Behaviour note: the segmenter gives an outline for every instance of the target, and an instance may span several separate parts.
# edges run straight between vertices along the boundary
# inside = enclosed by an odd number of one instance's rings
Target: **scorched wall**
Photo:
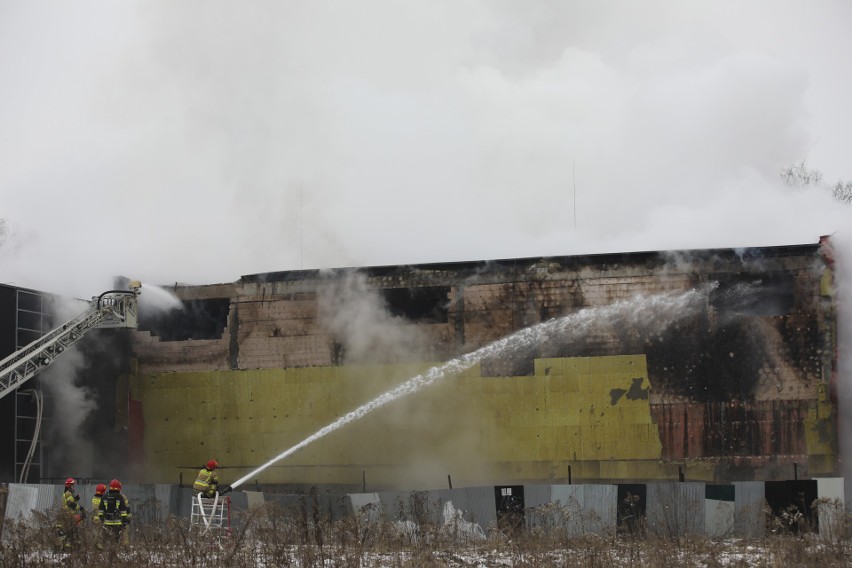
[[[444,486],[449,474],[458,485],[513,482],[614,481],[682,478],[717,482],[836,474],[836,404],[832,396],[836,370],[836,329],[830,244],[818,244],[729,250],[674,251],[276,273],[246,276],[231,284],[173,287],[185,308],[171,313],[141,314],[141,330],[134,334],[133,349],[137,364],[128,384],[128,418],[138,475],[145,482],[173,482],[215,456],[229,480],[242,475],[374,397],[433,367],[540,323],[567,316],[585,322],[582,334],[575,329],[543,338],[527,349],[504,349],[481,359],[472,368],[380,409],[314,443],[261,475],[258,483],[303,485],[322,484],[421,487]],[[674,323],[660,328],[653,315],[632,324],[635,298],[674,295],[703,289],[702,303],[679,315]]]

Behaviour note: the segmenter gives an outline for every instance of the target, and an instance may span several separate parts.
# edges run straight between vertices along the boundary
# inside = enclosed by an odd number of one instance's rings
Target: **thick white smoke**
[[[319,317],[324,326],[335,335],[340,346],[344,351],[340,353],[340,362],[352,364],[381,362],[385,363],[429,359],[426,346],[431,343],[421,327],[409,323],[403,318],[394,317],[389,311],[386,301],[374,290],[368,286],[366,276],[359,273],[342,274],[336,279],[329,279],[328,283],[320,289],[318,299]]]
[[[779,169],[806,159],[830,181],[852,178],[846,155],[852,83],[841,55],[852,47],[844,22],[852,21],[852,4],[827,0],[806,3],[745,1],[734,10],[712,2],[541,2],[535,8],[504,1],[404,3],[376,0],[349,6],[334,2],[289,3],[258,0],[247,6],[225,2],[31,3],[5,7],[0,22],[0,79],[5,89],[0,111],[0,201],[7,231],[0,247],[0,281],[84,297],[102,289],[118,273],[147,282],[223,283],[248,273],[303,268],[396,264],[649,249],[744,246],[809,242],[841,228],[850,217],[827,199],[792,193],[778,183]]]

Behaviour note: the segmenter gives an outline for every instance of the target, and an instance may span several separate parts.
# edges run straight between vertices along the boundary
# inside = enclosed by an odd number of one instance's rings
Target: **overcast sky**
[[[802,161],[823,172],[826,183],[852,179],[852,1],[832,1],[467,1],[463,0],[326,2],[268,1],[0,2],[0,282],[88,298],[112,286],[113,276],[124,275],[152,284],[232,282],[244,274],[293,269],[418,263],[643,250],[731,247],[816,243],[821,234],[852,232],[852,207],[835,202],[825,188],[795,190],[779,183],[780,169]]]

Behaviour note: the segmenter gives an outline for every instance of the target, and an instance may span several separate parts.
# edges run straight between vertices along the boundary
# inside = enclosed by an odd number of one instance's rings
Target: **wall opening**
[[[230,305],[230,298],[219,298],[202,300],[183,300],[181,308],[175,308],[167,312],[160,312],[148,313],[140,311],[139,318],[139,330],[148,331],[153,335],[158,337],[163,341],[175,341],[217,339],[221,338],[226,326]]]
[[[636,535],[640,534],[643,529],[644,523],[646,516],[647,494],[647,486],[644,484],[619,484],[617,494],[617,532],[621,534]]]
[[[524,511],[525,507],[524,498],[524,487],[521,485],[514,485],[510,486],[494,486],[495,495],[497,523],[499,529],[512,533],[523,530],[525,526],[525,520]]]
[[[448,323],[449,294],[451,290],[449,286],[434,286],[432,287],[395,288],[382,289],[382,294],[388,307],[389,312],[394,316],[422,323]]]
[[[770,508],[773,516],[771,528],[775,530],[797,534],[807,532],[818,532],[818,517],[814,505],[818,495],[817,480],[788,480],[786,481],[767,481],[765,485],[765,495],[767,504]]]
[[[719,314],[731,314],[755,317],[773,317],[789,315],[794,307],[794,282],[791,274],[774,275],[761,275],[750,282],[741,275],[732,276],[728,275],[717,278],[719,285],[710,295],[710,303]]]

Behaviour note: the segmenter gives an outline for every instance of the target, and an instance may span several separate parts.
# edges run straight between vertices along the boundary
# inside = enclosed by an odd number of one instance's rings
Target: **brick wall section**
[[[332,365],[333,339],[320,325],[317,318],[318,307],[315,294],[295,294],[283,297],[274,297],[264,300],[241,296],[239,306],[239,369],[317,366]]]
[[[134,353],[139,363],[139,373],[159,373],[181,371],[227,370],[229,346],[226,332],[221,339],[165,342],[145,331],[132,331],[132,338]]]
[[[505,261],[489,269],[479,264],[437,265],[426,267],[392,267],[368,270],[368,284],[375,289],[413,286],[449,286],[447,324],[411,324],[425,326],[434,342],[425,352],[452,356],[478,349],[517,330],[587,307],[605,306],[635,296],[687,290],[699,282],[710,280],[718,273],[736,274],[749,265],[733,255],[699,253],[672,253],[666,259],[654,254],[621,255],[592,261],[583,257]],[[328,276],[316,271],[284,274],[288,277],[279,281],[233,283],[204,286],[176,286],[174,292],[184,299],[231,297],[229,328],[222,340],[190,346],[190,342],[155,342],[139,334],[135,350],[143,370],[191,367],[210,370],[221,369],[228,357],[228,333],[236,333],[238,369],[328,365],[340,363],[335,359],[336,339],[318,319],[318,290]],[[814,345],[812,336],[797,340],[794,333],[804,328],[809,333],[817,332],[818,286],[813,256],[790,253],[760,259],[760,271],[787,271],[793,274],[796,311],[783,322],[786,343]],[[601,327],[584,338],[583,354],[604,354],[618,352],[626,338],[619,331]],[[546,356],[569,355],[553,345],[541,347]],[[814,375],[821,369],[813,368],[807,374]],[[676,256],[677,263],[665,263]],[[793,397],[801,393],[792,388]],[[233,327],[235,312],[239,319]]]

